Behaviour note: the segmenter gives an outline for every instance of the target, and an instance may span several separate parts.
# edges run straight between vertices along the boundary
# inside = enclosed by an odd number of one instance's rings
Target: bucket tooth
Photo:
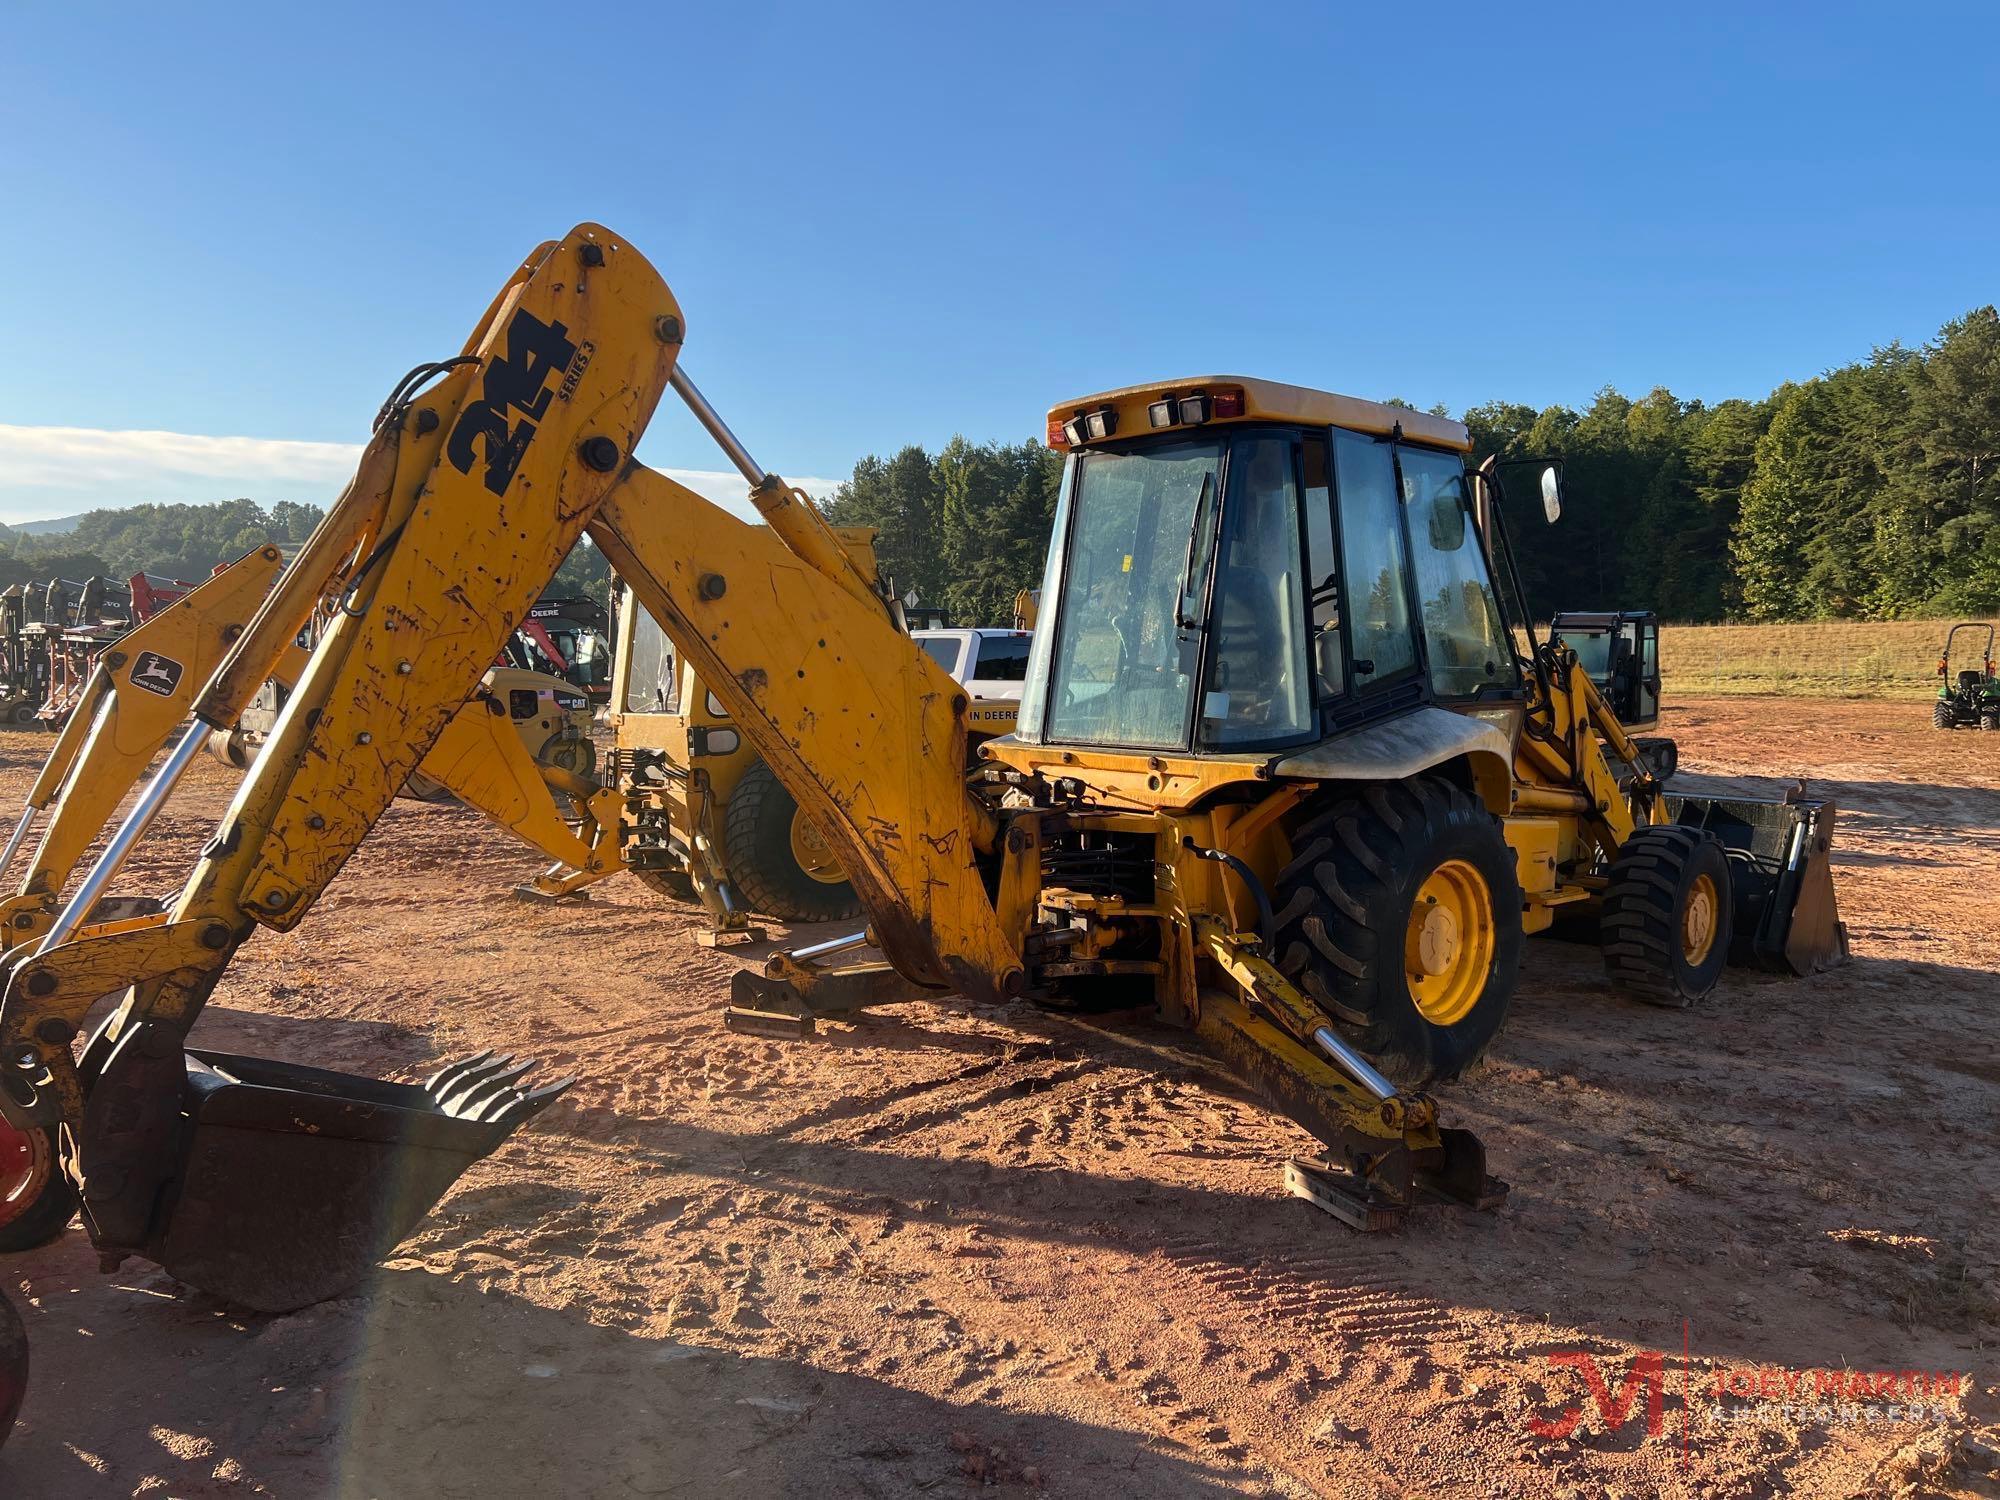
[[[515,1090],[488,1105],[484,1118],[493,1123],[514,1127],[532,1117],[571,1089],[578,1080],[572,1076],[559,1079],[549,1084],[527,1091]]]
[[[455,1071],[448,1083],[427,1090],[440,1107],[454,1113],[455,1104],[469,1095],[490,1079],[504,1072],[514,1061],[513,1055],[486,1053],[476,1066],[469,1064]]]
[[[493,1058],[494,1053],[489,1049],[472,1057],[447,1065],[426,1079],[423,1085],[425,1091],[435,1096],[452,1085],[462,1074],[480,1067]]]
[[[505,1094],[517,1092],[510,1086],[539,1066],[539,1059],[529,1059],[484,1075],[474,1082],[439,1100],[448,1113],[466,1118],[485,1119],[484,1107],[492,1100]]]
[[[507,1058],[498,1058],[470,1080],[434,1097],[446,1114],[461,1114],[470,1120],[477,1118],[480,1105],[506,1089],[513,1081],[540,1066],[540,1058],[529,1058],[524,1062],[513,1062],[501,1068]]]

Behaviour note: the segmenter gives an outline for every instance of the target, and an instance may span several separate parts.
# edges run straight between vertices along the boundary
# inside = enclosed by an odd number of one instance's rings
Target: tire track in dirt
[[[1471,1335],[1452,1307],[1411,1288],[1399,1249],[1342,1248],[1283,1262],[1197,1234],[1161,1244],[1159,1254],[1170,1270],[1210,1296],[1237,1307],[1252,1320],[1283,1330],[1288,1339],[1303,1333],[1333,1345],[1385,1354],[1416,1354],[1469,1344]]]

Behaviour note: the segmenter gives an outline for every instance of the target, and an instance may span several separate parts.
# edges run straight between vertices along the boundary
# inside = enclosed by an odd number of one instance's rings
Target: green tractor
[[[1988,731],[2000,731],[2000,681],[1995,674],[1994,647],[1995,631],[1993,625],[1962,621],[1949,630],[1937,670],[1942,680],[1933,709],[1933,726],[1946,730],[1975,727]],[[1984,644],[1975,654],[1979,667],[1972,669],[1965,668],[1968,648],[1959,648],[1960,671],[1951,671],[1956,639],[1960,632],[1968,632],[1968,641],[1976,641],[1983,630]]]

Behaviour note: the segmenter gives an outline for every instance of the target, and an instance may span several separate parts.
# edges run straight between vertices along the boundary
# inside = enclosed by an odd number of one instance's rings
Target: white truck
[[[913,630],[911,635],[933,659],[966,688],[969,698],[969,752],[986,739],[1013,732],[1017,720],[1021,693],[1033,637],[1030,630],[991,628],[929,628]]]

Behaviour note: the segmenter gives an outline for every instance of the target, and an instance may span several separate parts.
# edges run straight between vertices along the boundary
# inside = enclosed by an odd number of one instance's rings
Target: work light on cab
[[[1171,391],[1148,405],[1149,425],[1155,429],[1177,426],[1198,426],[1210,420],[1242,417],[1244,409],[1243,391],[1231,388],[1210,392],[1203,390],[1177,395]]]

